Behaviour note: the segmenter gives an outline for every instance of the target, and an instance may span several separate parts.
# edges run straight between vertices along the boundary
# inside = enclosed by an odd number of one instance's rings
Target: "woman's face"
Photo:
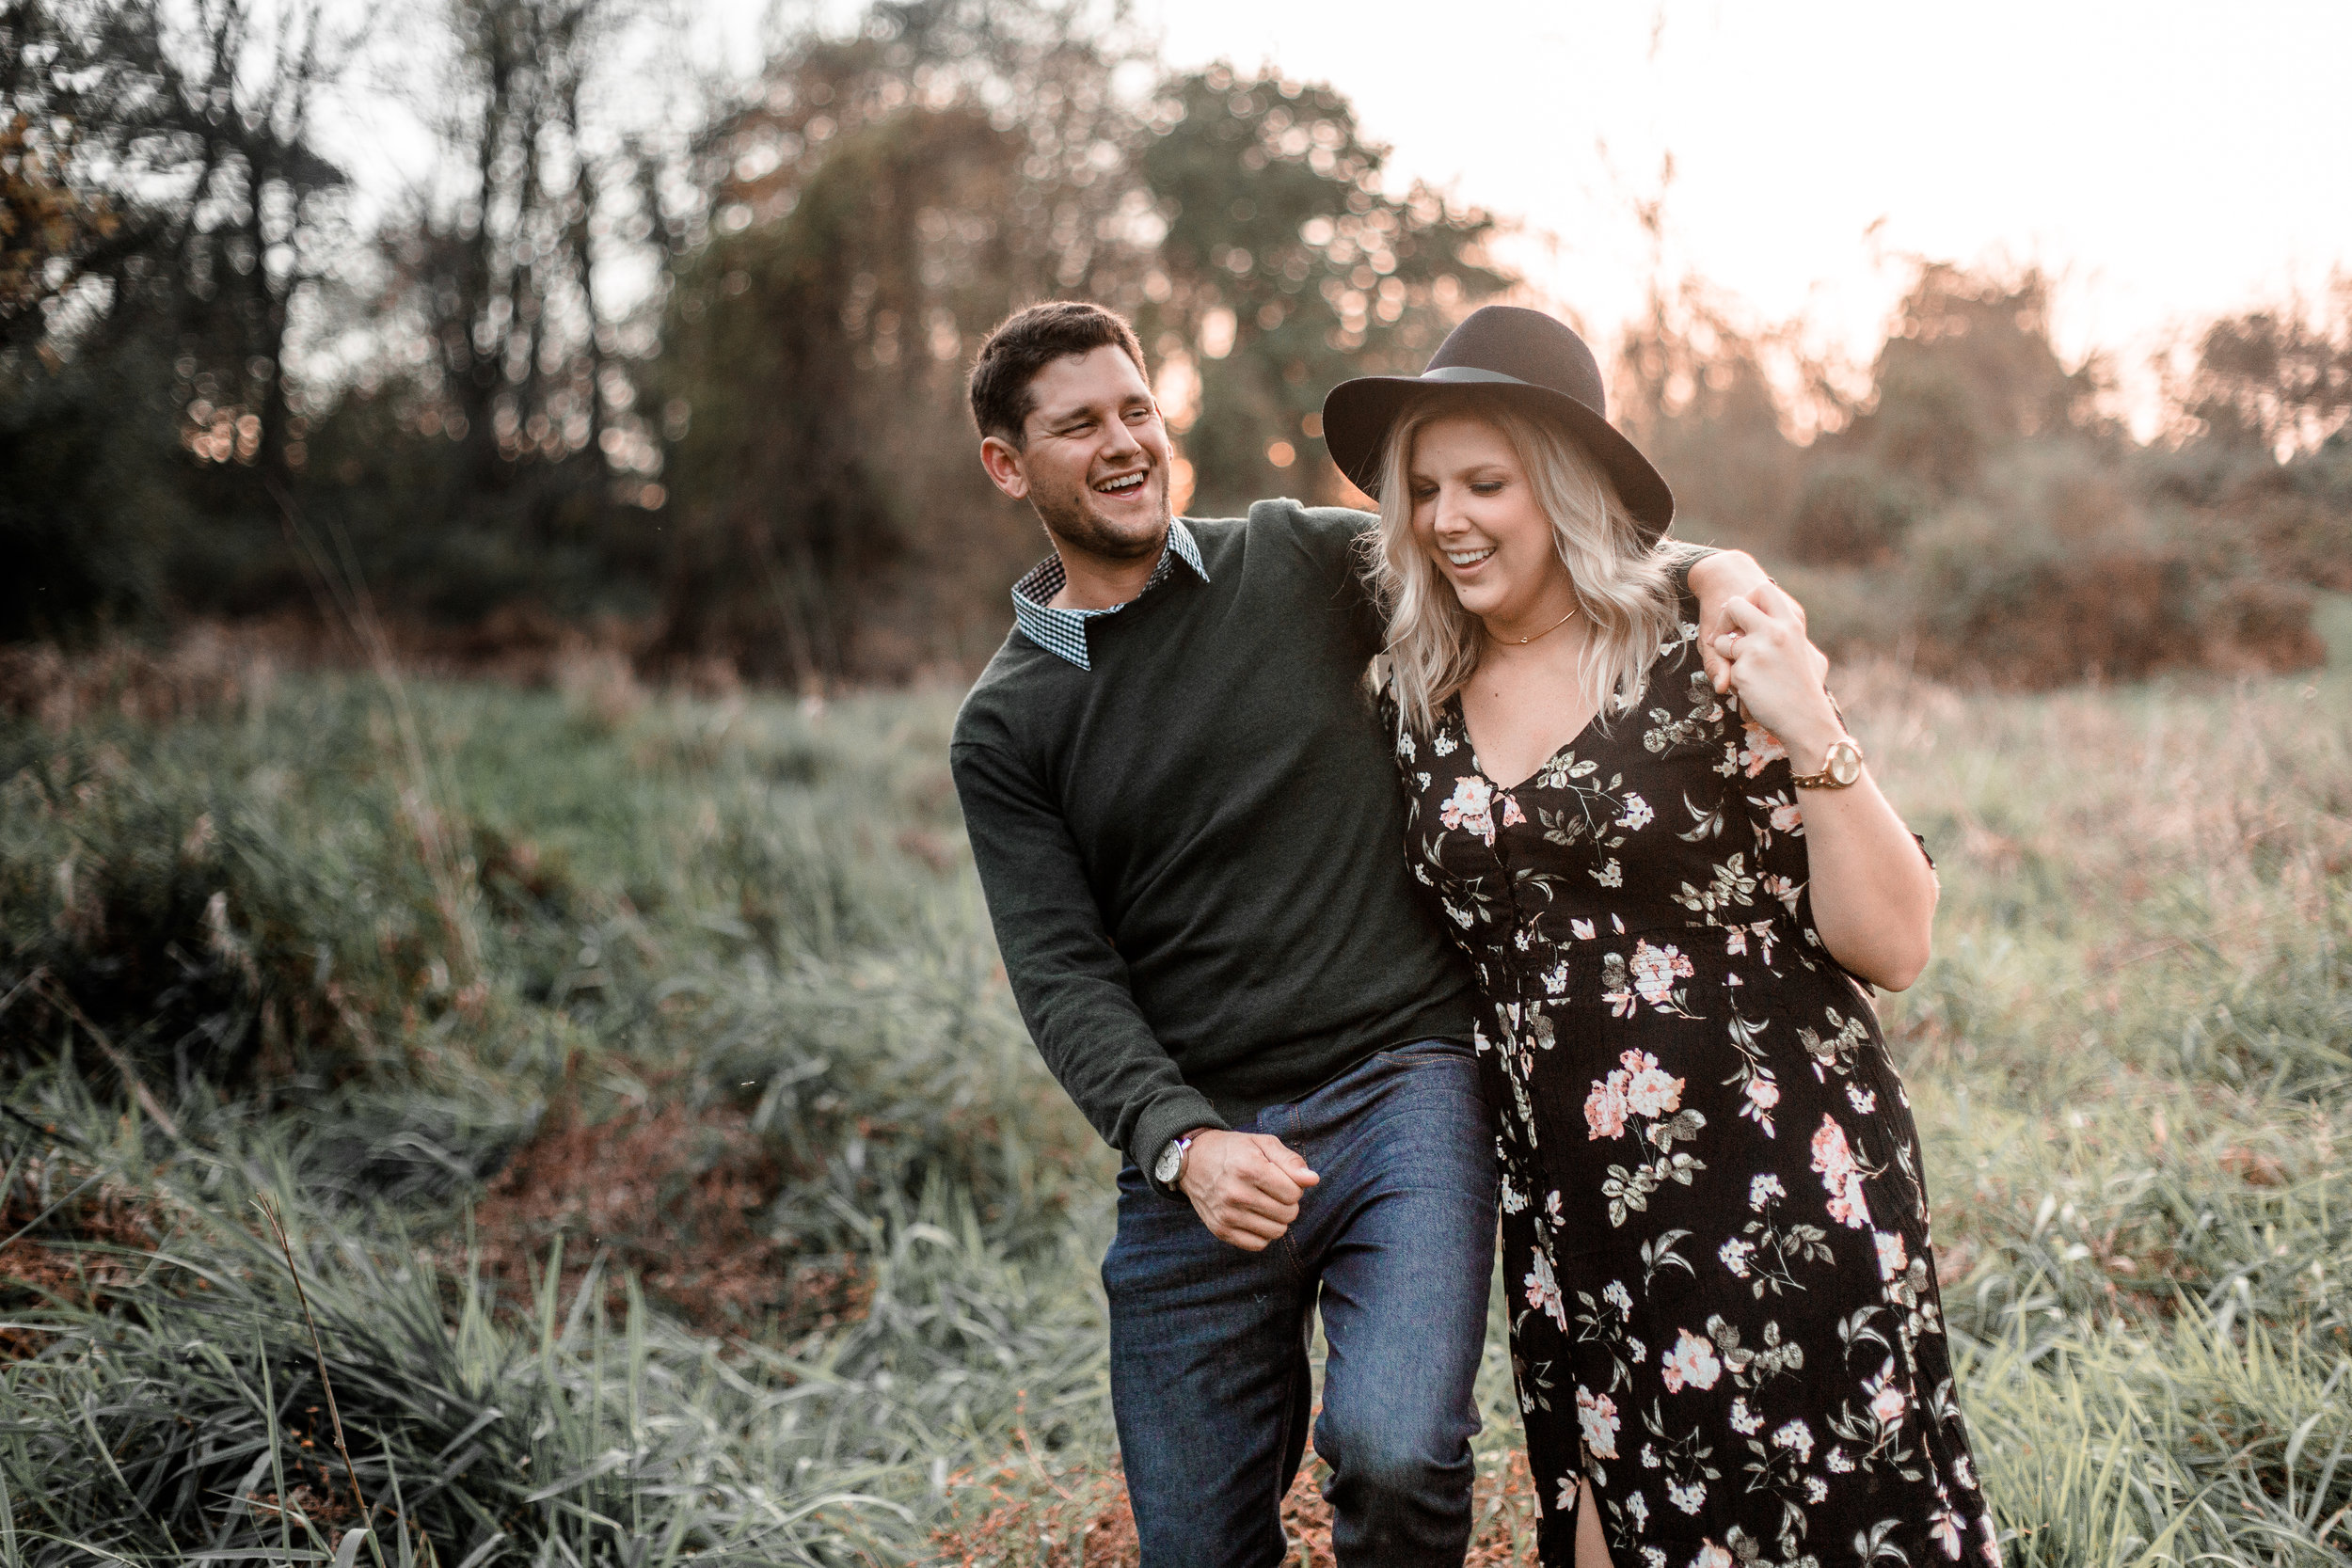
[[[1556,550],[1551,522],[1541,508],[1515,448],[1500,428],[1473,415],[1444,416],[1422,426],[1415,436],[1406,469],[1414,538],[1454,589],[1464,609],[1485,620],[1508,626],[1563,603],[1573,583]]]

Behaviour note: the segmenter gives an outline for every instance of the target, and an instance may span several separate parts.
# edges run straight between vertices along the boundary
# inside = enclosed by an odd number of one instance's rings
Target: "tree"
[[[347,59],[346,37],[326,27],[319,0],[262,10],[255,0],[212,0],[184,13],[151,0],[22,0],[0,12],[9,135],[0,162],[10,220],[8,256],[0,275],[0,426],[11,434],[0,467],[10,557],[32,584],[0,610],[0,635],[63,635],[96,619],[125,620],[153,610],[174,587],[174,562],[206,554],[187,547],[207,513],[259,501],[251,484],[203,485],[202,467],[284,472],[300,438],[284,356],[293,302],[315,279],[316,237],[335,221],[342,173],[310,147],[310,110]]]
[[[2328,313],[2318,317],[2299,308],[2256,310],[2215,321],[2198,341],[2194,371],[2171,391],[2188,433],[2227,446],[2257,450],[2282,461],[2296,451],[2315,450],[2352,422],[2352,274],[2331,278]]]
[[[1002,584],[1037,546],[1033,522],[989,489],[974,459],[961,380],[979,337],[1018,304],[1066,292],[1124,305],[1136,299],[1146,255],[1136,234],[1143,205],[1123,167],[1134,121],[1110,87],[1128,48],[1117,27],[1089,26],[1077,8],[939,1],[877,7],[850,38],[803,34],[772,61],[755,96],[713,126],[701,158],[710,232],[679,267],[665,320],[664,405],[685,426],[670,455],[672,538],[660,657],[723,654],[766,675],[811,683],[969,658],[1003,630]]]
[[[1298,488],[1316,499],[1339,499],[1346,489],[1320,447],[1319,409],[1329,387],[1354,374],[1417,372],[1459,312],[1516,281],[1484,254],[1497,222],[1417,182],[1402,196],[1386,195],[1381,174],[1389,150],[1363,138],[1348,100],[1330,86],[1240,75],[1224,63],[1168,80],[1146,111],[1147,133],[1135,162],[1154,214],[1165,226],[1138,319],[1181,383],[1197,374],[1198,395],[1180,399],[1185,450],[1196,478],[1195,511],[1230,513],[1255,498]]]

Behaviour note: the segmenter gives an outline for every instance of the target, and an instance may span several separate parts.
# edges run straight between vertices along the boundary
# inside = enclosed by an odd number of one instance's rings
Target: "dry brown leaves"
[[[941,1568],[1133,1568],[1140,1560],[1131,1504],[1119,1468],[1080,1469],[1049,1476],[1033,1463],[1013,1462],[986,1476],[961,1478],[961,1484],[984,1492],[989,1505],[977,1520],[934,1533],[929,1563]],[[1509,1568],[1533,1563],[1536,1504],[1523,1452],[1514,1450],[1498,1465],[1481,1464],[1473,1493],[1473,1529],[1465,1568]],[[1281,1519],[1290,1545],[1284,1560],[1305,1568],[1334,1563],[1330,1512],[1320,1491],[1329,1470],[1311,1456],[1283,1501]]]
[[[700,1328],[768,1336],[827,1328],[863,1314],[871,1288],[850,1259],[796,1257],[761,1224],[786,1176],[740,1111],[723,1104],[696,1111],[670,1104],[631,1107],[596,1124],[558,1111],[490,1186],[475,1211],[474,1243],[485,1276],[522,1295],[559,1236],[564,1239],[563,1298],[574,1295],[599,1252],[608,1261],[607,1307],[617,1311],[623,1299],[619,1273],[635,1274],[649,1291]]]
[[[155,1244],[167,1224],[150,1197],[108,1180],[87,1184],[91,1172],[56,1152],[24,1162],[0,1196],[0,1310],[13,1314],[56,1300],[85,1306],[135,1271],[137,1262],[93,1247],[150,1248]],[[19,1359],[36,1354],[52,1338],[36,1328],[0,1325],[0,1360]]]

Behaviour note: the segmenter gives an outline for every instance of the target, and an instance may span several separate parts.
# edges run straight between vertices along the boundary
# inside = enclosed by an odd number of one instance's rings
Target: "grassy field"
[[[693,1556],[747,1561],[1099,1563],[1131,1560],[1111,1450],[1095,1264],[1107,1234],[1110,1162],[1034,1061],[998,971],[944,765],[950,692],[814,703],[656,695],[584,656],[551,691],[292,673],[205,651],[18,667],[0,751],[0,1564],[242,1560],[656,1564]],[[2319,677],[1999,697],[1852,671],[1841,691],[1891,793],[1936,851],[1947,885],[1935,964],[1884,1012],[1918,1106],[1968,1408],[2011,1563],[2343,1563],[2352,1541],[2352,1182],[2336,1140],[2352,1141],[2352,603],[2327,607],[2334,663]],[[1528,1522],[1499,1330],[1489,1339],[1478,1561],[1523,1561]],[[1315,1503],[1303,1487],[1292,1507],[1303,1560],[1328,1560]],[[284,1213],[282,1252],[256,1198]]]

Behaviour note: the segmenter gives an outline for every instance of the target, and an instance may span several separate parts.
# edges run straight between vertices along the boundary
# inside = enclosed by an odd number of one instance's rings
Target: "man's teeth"
[[[1494,546],[1489,546],[1480,549],[1458,552],[1450,550],[1445,552],[1450,562],[1459,567],[1465,567],[1476,563],[1494,553]]]
[[[1138,473],[1107,481],[1096,487],[1099,492],[1113,495],[1121,495],[1133,492],[1144,483],[1146,475]]]

